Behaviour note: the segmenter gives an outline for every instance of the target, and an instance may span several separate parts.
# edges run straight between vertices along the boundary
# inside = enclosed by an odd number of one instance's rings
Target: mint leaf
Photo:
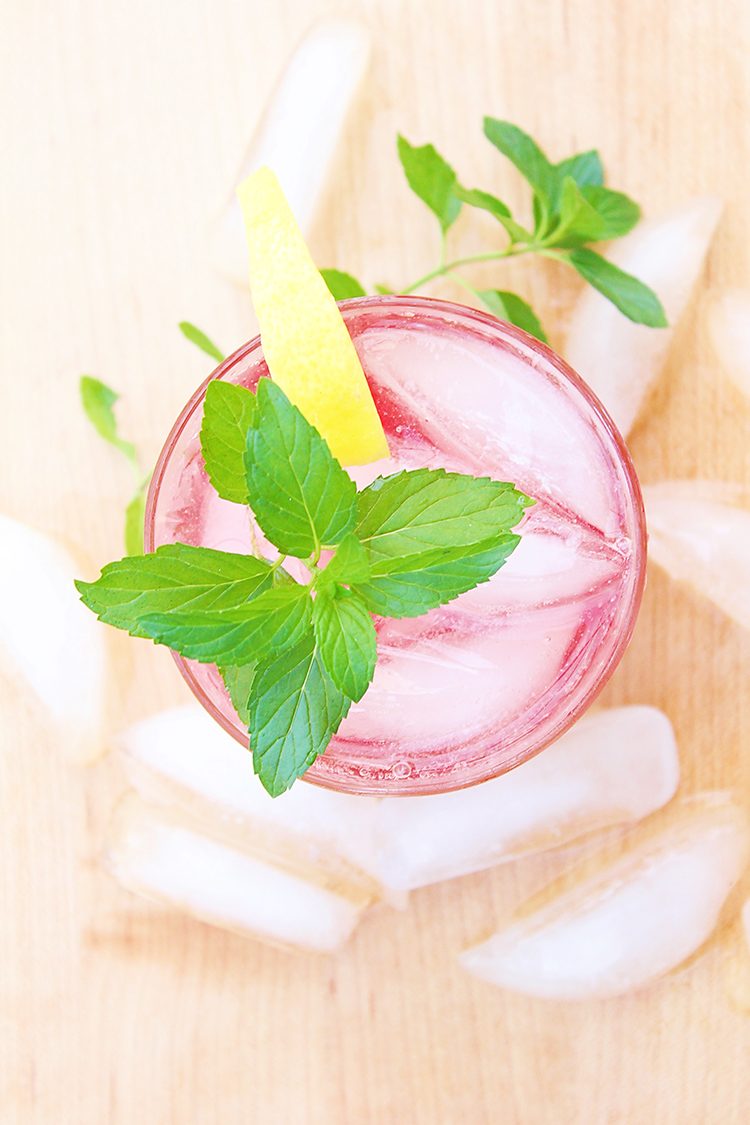
[[[419,616],[488,580],[504,563],[520,541],[520,537],[510,532],[498,537],[466,547],[439,549],[395,560],[381,560],[379,569],[386,571],[390,561],[391,567],[389,573],[377,573],[366,583],[356,584],[352,588],[370,612],[383,616],[400,618]]]
[[[376,660],[376,632],[369,612],[363,601],[355,595],[345,591],[336,597],[324,592],[319,593],[314,602],[313,625],[321,660],[333,683],[354,702],[362,698],[373,677]]]
[[[370,566],[367,552],[358,539],[353,533],[347,533],[342,539],[334,555],[325,568],[320,573],[317,580],[317,590],[329,590],[337,584],[349,584],[353,582],[365,581],[370,575]]]
[[[544,240],[544,245],[560,247],[577,247],[587,242],[600,240],[604,235],[606,224],[605,220],[587,200],[572,177],[566,176],[563,181],[561,191],[559,221],[554,229]]]
[[[136,556],[143,555],[144,549],[144,533],[146,494],[146,484],[139,490],[126,507],[125,516],[125,545],[126,553],[130,556]]]
[[[632,321],[652,327],[668,327],[668,322],[663,307],[656,294],[647,286],[631,275],[623,271],[592,250],[585,248],[570,250],[565,256],[582,277],[607,298]]]
[[[250,556],[230,553],[178,543],[159,547],[156,552],[136,557],[128,557],[104,567],[100,577],[93,583],[75,581],[82,600],[103,622],[126,630],[134,636],[148,636],[139,625],[140,618],[154,614],[208,608],[233,607],[270,589],[273,584],[273,571],[270,563]]]
[[[380,295],[392,295],[395,291],[391,288],[382,284],[376,284],[375,287],[376,293]]]
[[[352,701],[335,686],[322,661],[318,647],[312,633],[293,648],[259,666],[252,684],[247,708],[250,742],[255,772],[271,796],[276,796],[288,789],[296,778],[301,776],[327,746],[349,709]]]
[[[548,339],[540,322],[530,305],[517,295],[508,291],[492,289],[478,291],[480,297],[486,306],[494,315],[515,325],[544,343],[548,343]]]
[[[242,665],[265,659],[271,652],[280,653],[298,642],[310,629],[313,605],[308,588],[291,582],[285,585],[255,595],[250,601],[217,610],[209,606],[192,610],[139,616],[140,631],[155,641],[181,653],[184,657],[202,662],[223,665]]]
[[[324,547],[334,546],[352,527],[357,517],[357,494],[355,484],[329,451],[327,444],[276,384],[263,377],[258,383],[256,424],[248,433],[244,461],[249,501],[259,525],[269,540],[285,554],[305,559]]]
[[[413,146],[399,133],[398,140],[398,154],[409,185],[416,195],[425,202],[438,219],[444,232],[455,222],[460,212],[462,204],[455,194],[456,174],[449,164],[439,155],[431,143],[420,147]]]
[[[579,188],[583,189],[586,185],[604,186],[604,171],[598,150],[589,150],[582,153],[577,154],[560,162],[554,166],[555,178],[557,191],[553,193],[551,200],[553,209],[557,209],[559,202],[559,194],[565,177],[569,176],[573,178]]]
[[[214,343],[199,329],[194,325],[186,321],[182,321],[178,326],[187,339],[205,353],[217,360],[220,364],[226,358]]]
[[[134,445],[120,438],[117,432],[117,425],[113,410],[113,406],[120,396],[103,382],[91,376],[83,375],[80,380],[80,393],[82,405],[89,420],[103,439],[121,451],[131,463],[135,462],[136,451]]]
[[[615,192],[600,186],[584,185],[581,190],[584,197],[604,220],[605,226],[599,240],[607,240],[620,237],[629,232],[640,220],[641,210],[638,204],[623,193]]]
[[[249,723],[248,701],[256,669],[255,663],[241,666],[230,666],[219,669],[232,704],[240,719],[247,727]]]
[[[358,280],[348,273],[334,269],[327,268],[319,271],[336,302],[348,299],[365,296],[366,292]]]
[[[469,205],[489,212],[503,225],[510,236],[513,243],[524,243],[532,241],[533,235],[513,220],[509,208],[500,200],[489,193],[476,189],[467,189],[458,184],[453,188],[458,198]]]
[[[488,140],[504,155],[509,158],[532,187],[536,194],[549,210],[555,195],[556,179],[555,169],[534,140],[520,128],[506,121],[484,117],[484,133]]]
[[[208,385],[206,392],[200,438],[205,468],[212,485],[221,498],[237,503],[249,504],[249,495],[245,478],[244,459],[248,433],[254,423],[256,404],[256,396],[248,389],[220,380],[212,380]]]
[[[531,501],[510,484],[441,470],[420,469],[412,472],[403,471],[388,478],[380,477],[358,494],[359,515],[355,532],[368,552],[373,571],[379,559],[416,554],[435,547],[467,547],[500,534],[517,524]]]

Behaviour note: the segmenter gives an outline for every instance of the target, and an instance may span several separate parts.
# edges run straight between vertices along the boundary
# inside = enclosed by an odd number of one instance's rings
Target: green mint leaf
[[[113,406],[120,396],[103,382],[91,376],[83,375],[80,380],[80,393],[82,405],[89,420],[103,439],[121,451],[131,463],[135,464],[136,451],[134,445],[120,438],[117,432],[117,425],[113,410]]]
[[[551,200],[552,206],[556,210],[559,204],[559,196],[565,177],[569,176],[573,178],[579,188],[583,189],[586,185],[604,186],[604,171],[598,150],[589,150],[582,153],[577,154],[560,162],[554,166],[556,187]]]
[[[233,706],[243,724],[249,725],[249,717],[248,706],[250,693],[256,670],[256,663],[239,666],[228,666],[219,670]]]
[[[560,199],[559,221],[553,230],[544,241],[544,245],[565,248],[578,247],[588,242],[597,241],[604,237],[606,222],[596,209],[587,201],[573,178],[566,175],[562,184]]]
[[[458,184],[454,187],[455,193],[461,200],[469,205],[486,211],[493,215],[504,227],[510,236],[513,243],[526,243],[532,241],[533,235],[519,224],[513,220],[509,209],[502,201],[489,193],[476,189],[467,189]]]
[[[657,295],[646,285],[631,275],[623,271],[592,250],[585,248],[571,250],[565,257],[584,279],[611,301],[623,314],[636,323],[644,324],[651,327],[667,327],[668,323],[664,309]]]
[[[219,665],[241,665],[266,659],[270,653],[278,654],[297,643],[309,631],[313,605],[309,590],[303,586],[292,582],[259,594],[235,608],[213,609],[209,608],[139,616],[139,630],[157,643],[163,644],[189,658],[204,663],[215,663]]]
[[[597,185],[583,185],[581,191],[587,201],[601,216],[605,224],[600,240],[607,240],[620,237],[629,232],[640,220],[641,210],[638,204],[623,193],[616,192]]]
[[[524,508],[532,502],[510,484],[441,470],[420,469],[412,472],[404,471],[387,478],[380,477],[358,494],[359,516],[355,532],[368,552],[373,571],[379,559],[391,559],[422,552],[433,548],[466,547],[491,538],[509,530],[521,520]]]
[[[139,556],[144,554],[144,531],[146,496],[146,484],[143,488],[139,490],[126,507],[125,516],[125,545],[126,553],[131,556]]]
[[[410,144],[400,133],[398,139],[398,154],[410,187],[415,194],[426,203],[438,219],[444,233],[455,222],[460,212],[462,204],[455,194],[456,174],[450,166],[437,152],[431,144],[418,147]]]
[[[375,287],[376,292],[380,295],[392,295],[395,291],[391,288],[382,284],[376,284]]]
[[[247,711],[250,742],[255,772],[271,796],[276,796],[288,789],[296,778],[301,776],[327,746],[349,709],[352,700],[335,686],[326,669],[312,632],[293,648],[259,666],[251,688]]]
[[[510,532],[472,546],[434,550],[392,561],[391,573],[377,573],[366,583],[356,584],[352,588],[370,612],[384,616],[400,618],[419,616],[488,580],[504,563],[520,541],[520,537]],[[383,560],[379,569],[386,569],[387,561]]]
[[[178,326],[187,339],[205,353],[219,362],[223,362],[226,357],[210,339],[199,329],[194,325],[186,321],[182,321]]]
[[[347,592],[335,597],[328,593],[320,592],[315,599],[313,613],[313,625],[321,660],[335,686],[354,702],[362,698],[373,677],[376,660],[376,632],[369,612],[363,601],[355,595]]]
[[[319,271],[336,302],[348,299],[365,296],[366,292],[358,280],[348,273],[334,269],[325,268]]]
[[[156,614],[210,608],[234,607],[272,588],[274,572],[270,563],[248,555],[235,554],[178,543],[159,547],[156,552],[140,556],[131,556],[105,566],[99,579],[92,583],[76,581],[76,586],[84,603],[105,623],[127,630],[134,636],[148,636],[139,625],[140,618]]]
[[[484,133],[488,140],[504,155],[511,160],[518,170],[530,184],[539,200],[550,210],[554,198],[556,177],[554,167],[533,139],[519,127],[506,121],[484,117]]]
[[[511,292],[493,289],[487,289],[478,291],[480,297],[490,312],[520,328],[544,343],[548,343],[548,338],[539,320],[530,305],[517,295]]]
[[[470,205],[487,211],[498,219],[511,218],[510,209],[500,200],[491,194],[478,189],[467,189],[456,183],[454,191],[458,198]]]
[[[248,433],[244,462],[250,505],[260,526],[267,538],[285,554],[305,559],[321,548],[335,546],[353,526],[357,516],[357,494],[355,484],[330,452],[326,443],[316,430],[290,402],[282,390],[269,379],[263,378],[258,383],[256,424]]]
[[[200,438],[205,468],[212,485],[221,498],[237,503],[248,504],[249,500],[244,464],[248,433],[254,424],[257,397],[248,389],[219,380],[212,380],[208,385],[206,392]]]
[[[370,576],[370,566],[367,552],[355,535],[350,532],[343,537],[333,556],[326,567],[319,573],[316,589],[321,590],[328,590],[339,584],[347,584],[364,581]]]

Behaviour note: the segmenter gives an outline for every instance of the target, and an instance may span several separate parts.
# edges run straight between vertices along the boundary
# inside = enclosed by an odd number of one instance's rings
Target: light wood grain
[[[728,204],[697,296],[678,330],[667,369],[630,441],[643,480],[698,476],[750,483],[750,410],[712,360],[700,314],[708,291],[750,282],[750,8],[744,0],[655,4],[642,0],[245,0],[30,1],[5,7],[0,45],[0,160],[4,188],[0,219],[0,346],[2,381],[0,510],[79,545],[95,568],[121,553],[121,512],[130,486],[125,465],[91,432],[77,404],[77,376],[92,371],[122,392],[122,428],[152,461],[178,410],[208,369],[174,327],[181,318],[195,321],[228,350],[247,338],[253,324],[247,301],[209,268],[207,238],[268,95],[292,47],[315,19],[332,14],[356,16],[374,32],[373,66],[311,243],[317,260],[376,281],[402,282],[433,264],[436,226],[404,187],[392,143],[397,128],[416,144],[432,140],[469,182],[495,190],[515,205],[525,198],[516,175],[481,138],[481,115],[507,116],[532,132],[555,159],[590,145],[601,149],[611,184],[636,196],[651,216],[702,192],[719,192]],[[458,971],[456,954],[487,933],[559,867],[559,860],[543,858],[417,892],[408,912],[375,911],[337,957],[283,954],[141,901],[114,885],[96,861],[108,812],[125,783],[110,758],[88,771],[66,764],[45,717],[15,685],[2,684],[0,825],[3,904],[0,919],[0,1119],[12,1125],[381,1125],[650,1125],[732,1125],[750,1116],[750,1019],[728,997],[720,942],[676,976],[632,997],[582,1005],[550,1005],[488,988]],[[728,785],[750,803],[750,639],[720,613],[653,569],[634,643],[606,693],[605,703],[648,702],[666,709],[678,731],[685,793]],[[110,702],[110,730],[186,698],[169,657],[138,641],[118,650],[122,679]],[[577,283],[554,265],[523,265],[501,275],[542,309],[558,344]],[[457,248],[470,250],[489,237],[482,220],[465,217],[454,232]],[[485,284],[499,276],[489,268],[474,275]]]

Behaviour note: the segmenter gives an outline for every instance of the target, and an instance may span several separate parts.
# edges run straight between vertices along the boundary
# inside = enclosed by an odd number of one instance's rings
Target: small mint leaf
[[[395,291],[391,288],[382,284],[376,284],[375,287],[376,292],[380,295],[392,295]]]
[[[548,343],[548,338],[539,320],[530,305],[517,295],[511,292],[492,289],[478,291],[480,297],[490,312],[520,328],[544,343]]]
[[[500,200],[491,194],[478,189],[467,189],[457,184],[454,190],[457,197],[469,205],[486,211],[491,214],[501,223],[510,236],[513,243],[527,243],[533,240],[533,235],[519,224],[512,219],[509,208]]]
[[[230,666],[219,669],[221,675],[233,706],[243,724],[249,725],[248,701],[256,669],[255,663],[241,666]]]
[[[125,516],[125,545],[126,553],[131,556],[141,556],[144,552],[144,534],[146,491],[147,483],[139,490],[126,507]]]
[[[365,296],[366,292],[358,280],[348,273],[334,269],[325,268],[319,271],[332,295],[337,302],[343,300]]]
[[[135,463],[136,450],[134,445],[120,438],[117,432],[117,425],[113,410],[113,406],[120,396],[103,382],[91,376],[83,375],[80,380],[80,393],[82,405],[89,420],[103,439],[121,451],[131,463]]]
[[[140,631],[159,644],[164,644],[189,659],[222,665],[242,665],[265,659],[271,652],[278,654],[297,643],[309,630],[312,614],[312,600],[308,588],[292,582],[256,595],[252,599],[234,607],[223,607],[218,611],[208,607],[187,612],[173,612],[140,616],[139,623]]]
[[[334,685],[322,661],[312,630],[310,635],[282,654],[259,665],[251,689],[247,708],[250,743],[255,771],[270,796],[277,796],[289,788],[295,779],[303,774],[327,746],[349,709],[352,701]]]
[[[488,580],[504,563],[520,541],[519,535],[508,533],[473,546],[431,551],[392,561],[390,573],[377,573],[366,583],[354,585],[353,590],[371,613],[398,618],[419,616]],[[386,570],[387,560],[383,560],[380,569]]]
[[[124,629],[136,636],[146,636],[138,624],[141,617],[175,611],[190,611],[210,607],[217,610],[224,606],[234,606],[272,588],[274,571],[268,562],[251,556],[230,553],[178,543],[159,547],[156,552],[140,556],[130,556],[105,566],[99,579],[92,583],[75,581],[82,600],[105,623]]]
[[[535,193],[549,211],[555,191],[555,169],[534,140],[520,128],[507,121],[484,117],[484,133],[488,140],[504,155],[509,158],[532,187]]]
[[[335,546],[353,526],[357,513],[357,494],[355,484],[333,456],[319,433],[290,402],[282,390],[269,379],[263,378],[258,383],[256,423],[248,433],[244,464],[250,505],[264,534],[282,553],[305,559],[321,548]]]
[[[321,591],[314,601],[313,624],[321,660],[334,684],[355,703],[362,698],[373,677],[376,660],[376,633],[370,614],[361,599],[351,593],[335,597]]]
[[[370,568],[367,552],[358,539],[353,533],[347,533],[342,539],[333,556],[326,567],[320,573],[317,580],[317,590],[323,590],[330,589],[337,584],[347,584],[364,581],[370,576]]]
[[[208,385],[206,392],[200,438],[205,468],[212,485],[222,499],[242,504],[249,504],[249,497],[245,476],[244,459],[248,433],[254,423],[256,404],[256,397],[250,390],[221,380],[212,380]]]
[[[192,343],[205,353],[220,363],[224,361],[226,357],[210,339],[199,329],[194,325],[186,321],[182,321],[178,326],[185,337]]]
[[[550,201],[555,211],[559,204],[559,195],[565,177],[570,176],[582,190],[586,185],[603,186],[604,182],[604,171],[600,156],[597,150],[589,150],[563,160],[554,166],[556,189]]]
[[[664,309],[658,297],[650,288],[633,276],[623,271],[595,252],[587,248],[573,249],[565,257],[583,278],[610,300],[623,314],[636,323],[644,324],[651,327],[667,327],[668,323]]]
[[[421,469],[384,478],[380,477],[358,494],[359,516],[355,532],[369,554],[371,566],[380,559],[415,554],[437,547],[467,547],[509,530],[520,521],[524,509],[531,501],[510,484],[441,470]]]
[[[431,209],[438,219],[444,232],[454,223],[460,212],[462,204],[454,193],[456,182],[456,174],[449,164],[440,156],[432,145],[413,146],[399,133],[398,140],[398,154],[411,190]]]
[[[641,210],[638,204],[623,193],[616,192],[597,185],[584,185],[581,189],[583,196],[602,218],[605,225],[599,240],[607,240],[621,237],[630,231],[640,219]]]
[[[544,245],[563,248],[571,248],[580,246],[588,242],[601,240],[605,235],[606,221],[584,196],[573,178],[567,175],[562,182],[560,201],[559,222],[544,241]]]

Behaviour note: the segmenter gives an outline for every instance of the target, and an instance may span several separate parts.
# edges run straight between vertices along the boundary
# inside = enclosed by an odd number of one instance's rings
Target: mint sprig
[[[83,375],[80,379],[79,389],[81,404],[89,420],[103,439],[116,448],[126,457],[136,481],[136,489],[125,509],[124,537],[126,552],[130,555],[142,555],[144,547],[143,535],[145,516],[146,496],[152,473],[151,469],[144,474],[140,469],[135,444],[120,438],[113,408],[120,396],[111,388],[101,381],[89,375]],[[199,328],[184,320],[178,326],[184,336],[201,350],[220,362],[225,358],[216,345]]]
[[[376,629],[371,615],[400,617],[420,615],[493,577],[520,540],[512,531],[532,501],[509,484],[442,470],[421,469],[378,478],[361,492],[332,455],[326,443],[275,383],[261,378],[256,393],[216,381],[208,385],[200,440],[208,476],[224,499],[249,504],[266,538],[280,551],[276,561],[177,543],[160,547],[154,553],[109,564],[95,583],[75,583],[85,604],[105,622],[173,649],[189,659],[218,665],[237,713],[247,723],[255,770],[271,795],[285,791],[325,748],[352,704],[362,698],[372,679],[376,662]],[[287,555],[302,561],[308,581],[296,583],[283,567]]]
[[[135,490],[125,510],[124,540],[126,552],[130,555],[143,555],[143,531],[146,495],[151,473],[143,474],[140,469],[135,444],[120,438],[113,408],[120,396],[111,388],[101,381],[89,375],[83,375],[80,379],[79,389],[82,406],[88,418],[101,437],[124,455],[134,476],[136,484]]]
[[[587,246],[620,237],[632,229],[640,218],[640,207],[625,194],[605,188],[603,164],[597,150],[586,150],[553,164],[531,136],[510,122],[488,117],[484,118],[484,134],[494,147],[512,162],[532,189],[533,230],[529,230],[512,216],[510,208],[492,193],[462,185],[455,170],[432,145],[413,146],[400,134],[396,147],[409,187],[429,207],[440,223],[441,251],[439,266],[399,290],[376,284],[375,292],[411,294],[439,277],[449,277],[464,287],[492,313],[547,343],[547,337],[539,319],[524,299],[503,289],[473,287],[457,270],[467,265],[534,253],[567,263],[633,321],[653,327],[667,327],[665,312],[655,292],[631,275],[619,271]],[[448,260],[446,237],[465,204],[493,215],[507,236],[507,246],[499,250]],[[337,301],[365,294],[365,289],[354,276],[335,270],[320,271]]]

